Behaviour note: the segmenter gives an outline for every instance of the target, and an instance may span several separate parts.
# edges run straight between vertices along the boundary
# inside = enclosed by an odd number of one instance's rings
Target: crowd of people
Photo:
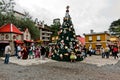
[[[111,46],[106,46],[105,48],[101,47],[100,50],[102,57],[103,58],[109,58],[110,54],[111,55],[115,58],[114,59],[120,58],[118,57],[119,49],[117,45],[113,45]]]
[[[32,45],[29,46],[29,47],[18,44],[17,43],[15,50],[15,56],[19,59],[31,59],[38,58],[45,59],[45,57],[50,58],[52,58],[54,54],[56,54],[58,50],[58,49],[57,45],[53,45],[43,46],[36,45],[38,46]],[[76,51],[75,50],[76,53],[73,52],[73,55],[71,52],[71,56],[69,58],[74,61],[73,59],[74,57],[72,56],[78,57],[82,57],[83,58],[87,57],[86,48],[85,46],[81,47],[83,46],[80,46],[75,49]]]
[[[30,59],[39,58],[44,59],[44,58],[46,54],[46,50],[44,46],[37,46],[39,45],[35,46],[33,45],[29,46],[29,47],[18,44],[17,43],[15,51],[15,55],[16,55],[18,59]]]
[[[22,44],[17,44],[15,48],[15,56],[19,59],[29,59],[40,58],[44,60],[46,58],[44,57],[51,58],[54,56],[52,55],[56,53],[58,49],[57,49],[56,45],[42,46],[36,45],[38,46],[32,45],[29,46],[29,47],[21,45]],[[87,57],[87,55],[92,56],[90,55],[96,54],[96,50],[92,49],[91,47],[87,48],[84,46],[79,46],[75,48],[75,52],[71,52],[71,54],[69,58],[70,58],[71,62],[77,61],[75,60],[79,57],[83,58],[83,59]],[[101,45],[100,51],[100,55],[101,53],[102,58],[109,58],[110,54],[113,54],[111,55],[115,58],[113,59],[117,59],[119,56],[118,57],[119,49],[117,46],[118,45],[114,45],[112,46],[106,46],[104,49]],[[9,44],[8,46],[5,47],[5,61],[4,63],[8,64],[9,60],[10,53],[11,49]],[[60,55],[61,59],[62,58],[61,56],[63,55]]]
[[[87,49],[85,46],[80,46],[77,48],[76,49],[76,54],[75,54],[77,58],[78,56],[78,55],[82,57],[83,59],[87,57],[88,56],[97,55],[97,50],[99,50],[98,54],[99,52],[99,56],[100,54],[102,58],[107,58],[108,59],[111,55],[114,59],[118,59],[119,58],[118,53],[119,55],[120,50],[117,44],[113,44],[115,45],[106,45],[106,47],[101,46],[100,49],[93,49],[90,45]],[[75,56],[73,61],[76,59]],[[73,56],[74,54],[71,55]],[[71,59],[72,58],[74,57],[71,57]]]

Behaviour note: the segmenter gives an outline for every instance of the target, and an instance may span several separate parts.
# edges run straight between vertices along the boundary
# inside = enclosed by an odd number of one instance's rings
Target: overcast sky
[[[120,0],[15,0],[16,2],[15,8],[16,10],[25,11],[29,12],[30,14],[33,18],[37,18],[42,21],[43,19],[46,24],[51,25],[53,21],[53,19],[58,18],[60,18],[62,24],[63,20],[64,15],[65,17],[66,6],[69,5],[70,7],[69,12],[72,19],[73,24],[75,29],[76,34],[79,35],[83,35],[83,33],[89,33],[92,28],[95,32],[98,32],[107,31],[111,23],[112,22],[119,19],[120,17]]]

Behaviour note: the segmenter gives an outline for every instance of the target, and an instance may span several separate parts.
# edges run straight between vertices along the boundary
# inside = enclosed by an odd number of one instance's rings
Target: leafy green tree
[[[38,28],[37,28],[32,20],[28,18],[26,19],[18,19],[14,16],[4,15],[0,14],[0,26],[1,26],[8,23],[12,23],[18,27],[21,31],[24,31],[26,27],[27,28],[28,28],[31,34],[31,37],[34,39],[39,39],[40,34],[38,33],[40,33]]]
[[[25,14],[25,18],[23,19],[19,19],[16,17],[15,17],[13,12],[15,3],[14,4],[14,0],[9,0],[8,3],[3,0],[1,1],[0,2],[0,26],[1,26],[8,23],[12,23],[22,30],[23,31],[26,29],[24,28],[28,28],[31,34],[32,39],[39,39],[40,34],[39,33],[39,29],[37,28],[36,27],[33,21],[32,22],[32,17],[30,16],[28,12],[24,12]],[[3,13],[4,11],[4,15]]]
[[[112,35],[120,35],[120,19],[117,20],[112,22],[110,26],[109,30]]]
[[[57,19],[54,19],[53,23],[50,28],[53,33],[52,36],[58,36],[58,32],[61,25],[60,21],[56,22],[55,20]],[[58,20],[59,20],[59,19],[58,18]]]
[[[0,3],[0,13],[5,13],[6,14],[7,12],[7,15],[12,13],[14,8],[15,3],[14,0],[1,0]]]
[[[39,39],[40,34],[38,33],[40,33],[38,28],[37,28],[32,20],[28,19],[21,21],[20,28],[23,30],[27,27],[29,30],[31,34],[31,37],[34,39]]]
[[[6,4],[4,0],[1,0],[0,3],[0,13],[4,11],[5,11],[6,8],[8,4]]]

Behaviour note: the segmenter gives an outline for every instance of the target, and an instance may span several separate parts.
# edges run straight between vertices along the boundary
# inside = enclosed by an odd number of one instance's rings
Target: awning
[[[110,38],[110,41],[118,41],[118,39],[116,38]]]
[[[19,44],[23,44],[24,42],[20,40],[16,40],[15,43]]]

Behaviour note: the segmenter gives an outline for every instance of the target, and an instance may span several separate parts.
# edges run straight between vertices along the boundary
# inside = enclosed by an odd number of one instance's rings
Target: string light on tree
[[[70,61],[70,57],[71,53],[72,52],[76,53],[74,52],[75,50],[75,46],[77,45],[75,33],[74,26],[73,26],[71,18],[69,14],[69,8],[71,7],[67,6],[66,9],[65,17],[63,18],[63,22],[60,28],[59,34],[58,37],[59,37],[57,43],[58,49],[57,47],[58,52],[57,50],[58,53],[53,54],[54,57],[51,57],[56,60],[66,61]],[[60,55],[55,55],[58,54]]]

